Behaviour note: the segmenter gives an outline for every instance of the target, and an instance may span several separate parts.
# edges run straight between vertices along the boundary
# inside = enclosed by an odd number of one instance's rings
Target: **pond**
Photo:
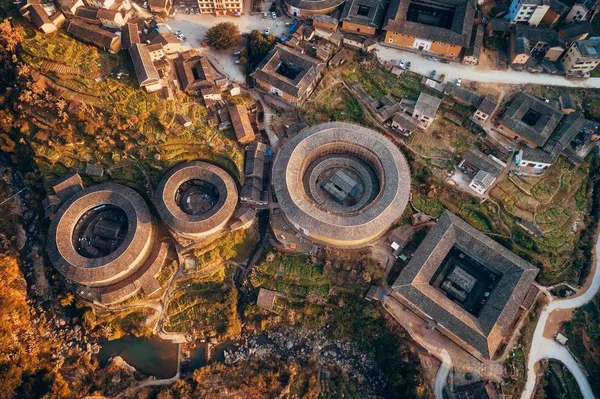
[[[129,335],[116,340],[103,340],[98,343],[102,346],[97,356],[101,367],[105,367],[110,357],[120,356],[129,364],[145,375],[151,375],[161,379],[164,378],[170,378],[175,375],[177,366],[177,345],[169,341],[163,340],[156,336],[149,338],[139,338]]]

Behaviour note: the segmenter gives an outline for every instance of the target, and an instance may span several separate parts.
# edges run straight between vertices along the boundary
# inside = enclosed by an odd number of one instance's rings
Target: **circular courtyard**
[[[284,145],[275,160],[273,178],[274,189],[282,211],[286,218],[294,228],[315,241],[339,247],[361,247],[381,237],[402,214],[408,202],[410,190],[410,174],[409,167],[403,155],[396,146],[378,132],[354,124],[333,122],[314,126],[304,130]]]
[[[238,198],[237,188],[234,179],[224,170],[207,162],[195,161],[182,164],[170,170],[163,178],[158,187],[156,195],[158,211],[163,221],[177,234],[193,239],[203,238],[220,230],[225,226],[234,213]]]
[[[123,280],[137,270],[149,256],[152,247],[154,234],[150,212],[143,198],[136,192],[127,186],[111,183],[104,183],[81,191],[70,198],[62,205],[52,222],[49,230],[48,245],[48,254],[55,268],[68,279],[79,284],[94,287],[110,285]]]

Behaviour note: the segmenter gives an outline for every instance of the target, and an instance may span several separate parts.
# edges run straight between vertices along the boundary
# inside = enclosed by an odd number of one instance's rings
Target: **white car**
[[[461,86],[461,82],[462,82],[461,78],[458,78],[456,82],[456,84],[459,88]]]
[[[271,15],[274,20],[275,18],[276,20],[277,16],[275,12],[271,12]]]
[[[403,68],[405,67],[406,61],[405,59],[401,59],[398,63],[398,67]]]
[[[271,27],[267,27],[264,32],[265,35],[269,35],[271,31],[270,28]]]

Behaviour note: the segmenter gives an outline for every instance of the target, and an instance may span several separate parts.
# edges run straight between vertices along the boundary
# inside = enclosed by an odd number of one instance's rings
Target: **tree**
[[[263,35],[262,33],[257,30],[253,30],[250,34],[248,38],[248,57],[248,64],[252,70],[266,55],[271,49],[277,41],[277,37],[271,34],[267,35]]]
[[[241,36],[237,25],[231,22],[222,22],[210,28],[206,34],[206,40],[210,46],[219,50],[228,49],[239,45],[241,41]]]

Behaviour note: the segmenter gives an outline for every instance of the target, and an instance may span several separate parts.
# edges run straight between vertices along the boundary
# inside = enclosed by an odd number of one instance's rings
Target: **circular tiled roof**
[[[182,164],[172,169],[164,176],[159,185],[156,194],[157,209],[163,221],[173,230],[177,233],[192,238],[198,238],[212,234],[224,227],[233,214],[238,200],[237,188],[234,179],[224,170],[207,162],[195,161]],[[176,201],[177,191],[183,184],[193,180],[197,180],[208,183],[218,191],[218,198],[215,204],[205,212],[193,215],[184,211]]]
[[[408,202],[410,190],[410,169],[404,157],[397,147],[378,132],[354,124],[333,122],[314,126],[304,130],[285,144],[278,154],[274,164],[273,185],[282,211],[290,223],[298,230],[317,241],[340,247],[360,247],[381,236],[402,214]],[[330,157],[336,154],[353,154],[372,169],[377,176],[377,190],[367,204],[359,209],[349,208],[347,212],[338,212],[322,207],[305,188],[304,179],[311,162],[319,162],[320,157]]]
[[[337,7],[343,4],[346,0],[284,0],[287,5],[298,8],[302,10],[312,11],[315,12],[321,10],[326,10]]]
[[[64,203],[51,223],[48,235],[48,253],[51,261],[58,271],[68,279],[82,285],[95,286],[104,286],[123,280],[138,268],[148,256],[153,242],[153,230],[150,212],[143,198],[135,191],[127,186],[111,183],[105,183],[83,190],[74,195]],[[73,235],[80,220],[90,211],[97,209],[104,205],[110,205],[120,209],[126,215],[128,224],[125,235],[120,245],[112,252],[105,256],[94,258],[82,256],[74,246],[74,240]]]

